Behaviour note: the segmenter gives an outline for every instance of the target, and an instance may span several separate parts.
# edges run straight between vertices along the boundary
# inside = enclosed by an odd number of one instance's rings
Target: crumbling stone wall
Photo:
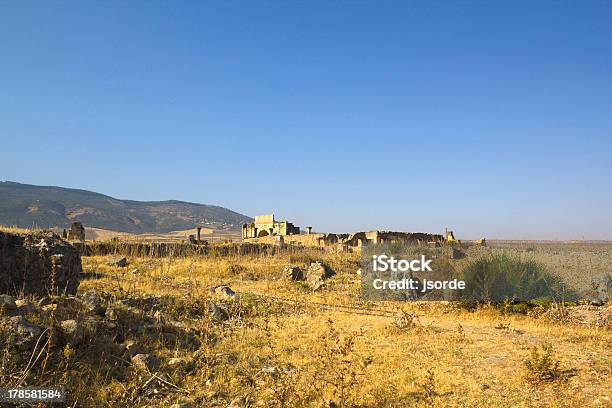
[[[369,231],[367,232],[358,232],[351,234],[317,233],[285,236],[284,244],[311,247],[317,247],[328,248],[334,250],[346,251],[350,248],[361,247],[371,244],[396,243],[426,245],[430,243],[440,243],[444,242],[444,238],[441,234],[415,233],[388,231]],[[248,239],[249,242],[272,244],[276,242],[275,237],[267,236],[254,239]]]
[[[81,257],[74,247],[61,239],[58,235],[48,232],[39,232],[28,234],[13,234],[0,231],[0,293],[11,294],[18,294],[22,292],[42,296],[50,294],[75,294],[79,285],[79,277],[82,270]]]

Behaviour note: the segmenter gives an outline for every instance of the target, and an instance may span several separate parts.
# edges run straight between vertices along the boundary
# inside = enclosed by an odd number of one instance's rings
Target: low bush
[[[548,298],[555,302],[573,298],[574,296],[561,279],[549,273],[543,265],[531,260],[523,260],[517,257],[512,257],[502,254],[495,254],[481,257],[468,264],[463,271],[466,288],[463,293],[463,300],[470,301],[499,302],[505,301],[518,302],[526,302],[536,299]]]
[[[558,378],[560,374],[559,367],[559,361],[554,359],[554,351],[552,345],[548,343],[541,344],[541,353],[535,345],[532,350],[529,358],[524,361],[526,372],[525,377],[528,381],[536,383],[548,381],[552,381]]]

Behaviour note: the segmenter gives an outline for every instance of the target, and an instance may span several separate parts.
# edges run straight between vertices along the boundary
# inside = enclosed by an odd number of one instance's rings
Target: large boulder
[[[8,320],[4,319],[0,320],[0,324],[4,330],[8,330],[9,336],[8,341],[8,345],[16,346],[21,350],[31,350],[36,343],[40,343],[43,332],[43,328],[32,323],[24,317],[20,315],[9,318]],[[44,344],[44,340],[43,342],[40,344]]]
[[[321,262],[317,261],[310,264],[306,274],[306,280],[311,288],[311,289],[316,290],[320,289],[324,284],[326,280],[336,273],[328,266]]]
[[[7,311],[12,311],[17,309],[18,307],[15,300],[12,296],[1,294],[0,295],[0,310]]]
[[[122,267],[126,267],[128,264],[127,258],[123,257],[119,257],[121,258],[117,258],[110,260],[107,264],[107,265],[112,266]]]
[[[87,312],[103,317],[106,315],[106,309],[103,305],[102,301],[96,293],[92,291],[89,291],[84,293],[77,298],[76,299]]]
[[[74,247],[52,232],[38,232],[26,234],[15,234],[0,231],[0,293],[17,294],[22,293],[43,296],[51,293],[65,294],[75,294],[79,285],[79,277],[82,270],[81,257]]]
[[[137,354],[131,358],[132,365],[140,370],[153,371],[159,367],[160,362],[155,356],[148,354]]]
[[[69,320],[65,320],[60,323],[60,325],[66,341],[74,345],[81,343],[84,337],[84,329],[82,325],[75,320],[71,319]]]
[[[30,302],[29,300],[25,299],[20,299],[15,301],[15,304],[20,314],[28,314],[37,312],[38,310],[35,305]]]

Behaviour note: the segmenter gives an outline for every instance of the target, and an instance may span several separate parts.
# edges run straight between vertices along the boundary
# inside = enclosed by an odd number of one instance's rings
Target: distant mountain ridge
[[[68,227],[73,221],[80,221],[86,226],[133,233],[166,232],[189,229],[199,225],[214,229],[238,230],[243,223],[251,222],[252,218],[219,206],[208,205],[171,200],[150,202],[118,199],[91,191],[51,186],[38,186],[0,180],[0,224],[25,228],[36,226],[41,228]]]

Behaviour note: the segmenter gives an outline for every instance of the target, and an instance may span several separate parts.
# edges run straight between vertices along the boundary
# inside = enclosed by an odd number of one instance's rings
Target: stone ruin
[[[437,234],[414,232],[386,231],[379,230],[350,233],[314,233],[311,226],[306,227],[305,233],[300,232],[300,228],[287,221],[276,221],[273,214],[259,215],[255,217],[255,222],[242,225],[242,239],[246,242],[277,245],[282,248],[286,246],[317,247],[336,252],[350,252],[357,248],[372,244],[394,244],[394,243],[434,247],[438,247],[444,244],[459,245],[463,242],[456,239],[452,230],[445,229],[445,234]],[[485,237],[475,241],[467,242],[471,245],[486,246]]]
[[[81,222],[73,222],[69,231],[68,232],[68,240],[71,241],[75,241],[84,242],[85,240],[85,230]]]
[[[50,232],[38,232],[27,234],[14,234],[0,231],[0,293],[7,294],[17,294],[21,293],[42,296],[53,294],[75,294],[79,285],[79,278],[82,270],[81,257],[74,247],[61,239],[58,235]]]
[[[417,233],[390,231],[368,231],[342,234],[330,233],[312,233],[312,227],[307,227],[307,231],[304,235],[299,233],[299,228],[295,227],[298,231],[288,234],[283,230],[269,226],[276,223],[272,216],[264,222],[260,221],[262,216],[258,216],[255,223],[243,225],[243,241],[272,244],[282,247],[286,245],[310,247],[319,247],[329,250],[333,250],[341,252],[349,252],[353,248],[357,248],[371,244],[397,243],[433,246],[439,246],[446,240],[442,234]],[[263,232],[259,229],[263,227]]]
[[[300,234],[300,228],[287,221],[275,221],[274,214],[267,215],[259,215],[255,217],[255,222],[248,224],[242,224],[242,239],[257,238],[268,236],[275,236],[298,235]]]
[[[414,245],[426,247],[440,247],[445,245],[458,246],[464,244],[470,246],[474,245],[483,246],[487,245],[485,237],[474,241],[462,241],[455,238],[454,232],[446,228],[444,234],[437,234],[417,232],[387,231],[382,230],[364,231],[352,233],[327,233],[313,232],[313,227],[307,226],[304,231],[288,221],[276,221],[273,214],[256,216],[254,222],[242,225],[242,240],[247,243],[275,245],[281,248],[288,247],[315,247],[327,251],[340,253],[358,251],[365,246],[375,244],[395,244]],[[455,251],[452,256],[461,257],[459,253]]]

